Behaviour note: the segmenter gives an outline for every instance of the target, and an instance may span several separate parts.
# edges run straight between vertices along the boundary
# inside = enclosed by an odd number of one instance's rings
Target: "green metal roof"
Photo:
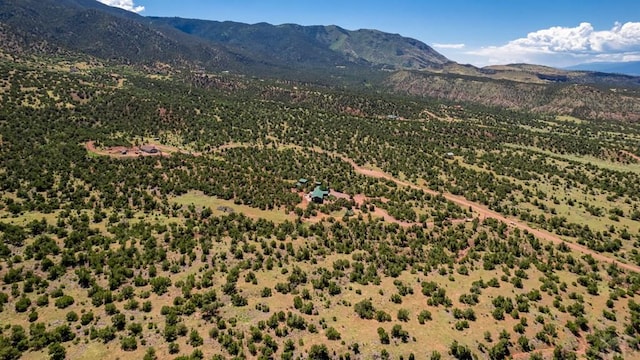
[[[328,195],[329,195],[330,191],[328,190],[322,190],[320,186],[318,186],[312,191],[311,196],[311,198],[323,198]]]

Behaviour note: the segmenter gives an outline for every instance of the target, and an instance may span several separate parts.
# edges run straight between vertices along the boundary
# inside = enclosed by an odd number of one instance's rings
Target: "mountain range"
[[[591,71],[565,70],[526,64],[517,64],[479,68],[454,62],[418,40],[374,30],[348,30],[335,26],[302,26],[293,24],[273,25],[265,23],[249,24],[176,18],[145,17],[91,0],[0,0],[0,51],[11,56],[63,54],[81,54],[113,63],[152,66],[158,63],[167,64],[175,68],[196,69],[213,72],[223,71],[252,76],[285,78],[291,80],[361,88],[363,84],[378,91],[400,92],[414,96],[427,96],[445,100],[594,117],[640,120],[640,107],[637,90],[640,86],[640,77]],[[610,88],[625,88],[624,96]]]
[[[628,61],[624,62],[597,62],[580,64],[564,68],[567,70],[590,71],[609,73],[626,74],[624,75],[640,76],[640,61]]]

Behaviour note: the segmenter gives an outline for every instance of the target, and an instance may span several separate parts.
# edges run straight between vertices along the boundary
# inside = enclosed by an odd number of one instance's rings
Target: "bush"
[[[31,304],[31,300],[28,298],[24,296],[21,297],[21,298],[17,300],[15,304],[15,308],[16,312],[22,313],[27,311],[27,310]]]
[[[75,302],[74,298],[68,295],[64,295],[58,298],[57,298],[55,302],[55,306],[60,309],[62,309],[66,308],[70,306]]]
[[[38,314],[35,310],[31,309],[33,310],[29,313],[28,318],[29,322],[35,322],[38,318]]]
[[[372,304],[370,300],[366,299],[355,304],[354,307],[355,312],[363,319],[373,319],[375,313],[375,309]]]
[[[78,316],[76,312],[72,311],[71,311],[66,314],[66,318],[68,322],[73,322],[77,321],[79,317]]]
[[[395,325],[394,325],[392,329],[391,334],[392,337],[401,339],[402,342],[408,342],[409,336],[408,332],[405,330],[403,330],[401,325],[397,324]]]
[[[48,306],[49,302],[49,298],[48,295],[45,294],[40,296],[36,299],[36,305],[40,307],[43,307]]]
[[[151,301],[145,301],[142,305],[142,311],[149,313],[152,309],[152,305]]]
[[[66,351],[64,347],[60,344],[56,342],[57,343],[52,343],[48,348],[48,352],[51,360],[62,360],[66,358]]]
[[[389,344],[390,342],[390,338],[388,333],[381,327],[380,326],[377,330],[381,344]]]
[[[86,325],[93,321],[94,317],[93,311],[92,313],[91,311],[81,315],[80,320],[80,321],[82,325]]]
[[[380,322],[386,322],[391,321],[391,316],[387,313],[382,310],[377,310],[375,316],[377,321]]]
[[[409,311],[406,309],[399,309],[397,313],[397,317],[399,321],[401,321],[405,322],[409,321]]]
[[[424,324],[427,320],[428,321],[432,320],[432,315],[430,311],[426,310],[422,310],[419,315],[418,318],[418,320],[420,324]]]
[[[338,340],[341,338],[341,334],[334,328],[333,327],[329,327],[326,331],[326,335],[327,339],[332,340]]]
[[[135,337],[131,336],[130,337],[126,337],[122,338],[121,343],[121,349],[125,351],[133,351],[137,349],[137,341]]]
[[[196,347],[203,345],[203,339],[195,329],[191,331],[189,339],[189,342],[191,346]]]
[[[309,351],[309,357],[308,355],[309,360],[328,360],[331,358],[329,352],[329,351],[326,346],[327,345],[321,344],[323,345],[312,345]]]

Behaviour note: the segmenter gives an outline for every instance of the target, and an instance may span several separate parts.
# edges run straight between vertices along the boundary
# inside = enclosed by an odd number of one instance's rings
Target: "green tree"
[[[66,358],[66,352],[65,348],[61,344],[56,342],[49,345],[48,350],[48,352],[50,359],[55,360],[61,360]]]

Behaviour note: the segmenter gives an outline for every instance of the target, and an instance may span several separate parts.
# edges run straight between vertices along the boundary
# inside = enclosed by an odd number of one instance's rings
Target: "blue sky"
[[[228,20],[250,23],[267,22],[272,24],[293,23],[304,25],[337,25],[350,30],[364,28],[396,33],[423,41],[453,60],[480,66],[524,62],[555,66],[567,66],[579,63],[601,61],[640,61],[640,0],[441,0],[437,1],[403,0],[386,1],[376,0],[326,0],[322,1],[284,0],[98,0],[104,3],[134,11],[146,16],[173,16],[223,21]]]

